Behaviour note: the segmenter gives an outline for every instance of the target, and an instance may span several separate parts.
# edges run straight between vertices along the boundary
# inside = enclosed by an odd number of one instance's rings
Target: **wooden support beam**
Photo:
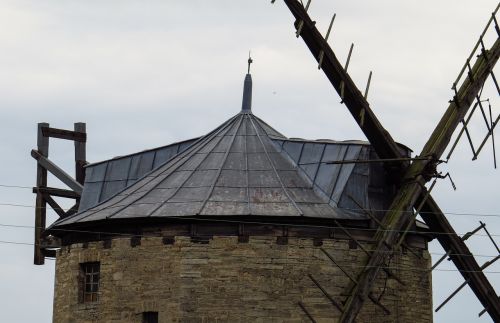
[[[78,212],[79,204],[80,203],[76,203],[65,213],[64,217],[67,217],[77,213]]]
[[[295,0],[283,0],[296,19],[296,28],[298,21],[304,21],[301,36],[315,58],[318,58],[321,51],[324,52],[322,64],[322,69],[328,79],[340,96],[341,90],[341,84],[343,84],[343,101],[362,130],[376,151],[379,158],[399,158],[408,156],[401,156],[400,148],[393,139],[377,118],[371,109],[369,104],[355,84],[338,59],[329,45],[325,40],[299,1]]]
[[[435,165],[430,161],[416,160],[409,166],[403,179],[403,184],[393,200],[383,220],[383,224],[389,230],[379,230],[375,235],[377,245],[363,272],[358,279],[359,283],[347,301],[340,322],[353,322],[360,310],[364,300],[369,293],[384,262],[390,254],[392,247],[397,241],[400,231],[404,229],[411,217],[406,210],[413,208],[422,195],[427,195],[424,186],[429,179],[429,171],[433,171]],[[451,103],[421,152],[420,156],[432,156],[436,161],[441,157],[449,143],[454,132],[466,114],[500,55],[500,39],[499,38],[488,52],[489,59],[484,55],[479,56],[471,70],[471,76],[465,79],[454,99]],[[500,305],[496,299],[491,297],[492,293],[497,294],[493,291],[483,290],[481,299],[490,310],[490,314],[495,321],[500,321]]]
[[[311,280],[321,291],[326,298],[341,312],[343,311],[342,305],[331,296],[319,283],[311,274],[308,274],[308,276]]]
[[[31,153],[32,157],[37,160],[39,164],[45,169],[49,171],[60,180],[67,185],[76,192],[80,194],[83,190],[83,186],[75,180],[63,170],[56,165],[52,162],[46,157],[42,155],[40,151],[32,150]]]
[[[394,158],[406,158],[395,142],[376,117],[366,100],[342,66],[328,44],[321,35],[299,1],[295,0],[283,0],[297,21],[303,21],[302,29],[300,34],[314,57],[318,57],[320,50],[324,52],[322,64],[322,69],[336,91],[340,94],[340,84],[344,84],[343,101],[377,153],[378,157],[383,159]],[[452,250],[450,257],[465,279],[471,278],[469,285],[480,301],[494,319],[500,317],[500,302],[492,296],[495,292],[485,275],[479,270],[479,266],[465,244],[456,233],[432,197],[428,195],[420,213],[432,232],[442,232],[447,234],[438,234],[437,239],[445,250]],[[408,162],[395,162],[388,170],[394,177],[399,178],[409,164]],[[418,198],[420,203],[427,193],[423,191]],[[477,268],[472,270],[463,270],[463,268]],[[495,303],[492,307],[484,305]]]
[[[75,191],[63,189],[48,187],[33,187],[33,193],[36,193],[35,194],[39,192],[44,193],[46,193],[52,196],[62,197],[67,198],[76,199],[80,198],[81,195]]]
[[[61,208],[57,202],[49,195],[45,193],[42,193],[42,195],[44,199],[52,208],[59,216],[59,217],[64,218],[66,215],[65,211]]]
[[[309,319],[312,323],[316,323],[316,322],[312,316],[306,308],[303,303],[299,301],[298,304],[299,306]]]
[[[85,123],[74,123],[74,131],[54,128],[50,128],[48,123],[38,123],[38,139],[37,150],[32,150],[30,155],[37,160],[37,175],[36,186],[32,189],[36,196],[35,225],[34,263],[38,265],[44,264],[45,256],[55,257],[55,250],[45,250],[46,246],[42,244],[42,236],[46,226],[46,204],[48,203],[58,215],[62,218],[75,214],[78,210],[80,199],[83,189],[83,185],[85,177],[86,153],[86,128]],[[49,137],[75,141],[75,176],[76,180],[48,159],[49,151]],[[47,187],[47,171],[49,171],[65,184],[69,186],[72,190]],[[74,206],[69,210],[65,212],[53,198],[53,196],[68,198],[76,200]]]
[[[63,129],[51,128],[45,125],[42,129],[42,134],[46,137],[50,137],[62,139],[69,140],[77,142],[86,142],[87,139],[85,131],[80,131],[75,128],[75,131],[65,130]]]
[[[75,177],[76,181],[82,185],[84,184],[85,176],[85,171],[84,167],[86,164],[86,141],[76,141],[76,139],[74,143],[75,147]],[[75,133],[80,133],[86,135],[86,124],[80,122],[74,124]]]
[[[37,192],[36,196],[35,211],[35,226],[34,249],[34,265],[43,265],[45,260],[45,256],[42,252],[41,246],[41,235],[46,226],[46,203],[41,192]],[[48,137],[44,136],[42,130],[43,127],[49,127],[49,123],[38,123],[37,144],[37,149],[40,155],[44,157],[48,157],[49,147],[49,141]],[[39,164],[37,164],[37,171],[36,184],[38,187],[43,186],[47,186],[47,170]]]

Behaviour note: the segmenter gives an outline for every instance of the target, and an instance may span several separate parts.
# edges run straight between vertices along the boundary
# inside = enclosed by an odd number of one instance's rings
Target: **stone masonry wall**
[[[365,253],[345,240],[324,239],[322,246],[314,246],[312,239],[288,238],[288,244],[278,244],[275,237],[249,237],[248,243],[239,243],[237,237],[216,236],[205,243],[192,242],[189,237],[176,237],[174,244],[164,244],[161,237],[142,238],[140,245],[132,247],[130,238],[113,239],[110,247],[103,242],[79,244],[63,247],[57,254],[53,321],[57,323],[88,322],[141,322],[142,312],[151,311],[159,312],[159,322],[311,322],[298,303],[302,304],[316,322],[336,322],[341,314],[316,285],[309,275],[314,279],[338,302],[344,300],[352,285],[349,279],[325,254],[321,248],[328,252],[342,268],[355,278],[368,258]],[[373,295],[392,313],[387,316],[382,308],[367,300],[356,322],[432,322],[432,301],[430,275],[422,277],[424,271],[430,267],[430,258],[428,252],[423,250],[421,259],[410,252],[396,255],[388,265],[395,274],[405,282],[404,286],[393,279],[386,279],[386,274],[381,273]],[[92,303],[79,303],[78,290],[79,263],[100,260],[101,268],[99,301]]]

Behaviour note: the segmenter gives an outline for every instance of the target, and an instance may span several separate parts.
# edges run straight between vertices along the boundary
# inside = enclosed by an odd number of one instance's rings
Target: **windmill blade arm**
[[[296,19],[296,26],[302,25],[300,35],[310,50],[313,56],[317,58],[320,56],[320,52],[324,52],[321,67],[330,82],[337,92],[371,144],[377,153],[379,158],[396,158],[403,157],[398,146],[390,135],[384,128],[371,109],[367,101],[337,58],[330,46],[320,33],[302,5],[296,0],[283,0]]]
[[[314,57],[319,57],[320,52],[324,52],[321,66],[325,74],[336,91],[341,95],[341,84],[343,84],[343,100],[349,110],[380,158],[399,158],[404,157],[395,141],[383,127],[371,109],[368,103],[338,60],[330,47],[317,29],[304,8],[297,0],[283,0],[296,19],[296,26],[301,25],[300,35],[310,50]],[[422,216],[424,220],[430,227],[432,231],[447,233],[438,236],[438,240],[446,250],[452,250],[453,255],[452,259],[464,278],[470,280],[469,284],[480,301],[488,310],[491,317],[500,322],[500,302],[493,303],[497,298],[494,290],[483,273],[479,270],[479,266],[465,244],[455,232],[450,224],[431,196],[427,196],[425,191],[420,191],[413,199],[412,203],[424,201],[422,211],[427,213]],[[407,167],[408,163],[399,163],[399,169],[388,169],[389,172],[395,172],[397,177]],[[358,305],[355,310],[350,311],[354,319],[362,303],[362,298],[357,298]],[[364,286],[366,293],[370,290],[370,286]],[[343,322],[350,321],[344,318]],[[492,304],[488,306],[484,304]]]
[[[464,241],[456,233],[433,198],[429,197],[420,214],[422,218],[429,227],[431,231],[440,230],[436,232],[447,232],[447,234],[438,235],[437,239],[444,248],[451,251],[449,256],[452,261],[481,303],[488,311],[492,318],[497,322],[500,312],[500,302],[493,287],[474,258]]]
[[[429,174],[435,172],[435,162],[428,160],[415,160],[407,169],[400,188],[383,219],[383,226],[386,230],[379,229],[376,234],[377,245],[364,270],[358,279],[358,284],[346,302],[345,309],[341,318],[341,322],[353,322],[362,306],[363,301],[367,296],[375,282],[378,272],[398,239],[399,233],[409,221],[414,220],[413,215],[405,211],[414,207],[418,199],[425,195],[424,201],[428,202],[424,186],[430,178]],[[427,142],[419,156],[426,157],[431,157],[436,161],[440,158],[449,143],[454,132],[466,114],[497,61],[500,55],[500,38],[498,38],[490,50],[485,52],[477,58],[469,77],[464,80],[457,93]],[[489,285],[487,289],[477,286],[473,288],[480,293],[479,299],[487,309],[494,321],[500,322],[500,309],[494,289]],[[449,234],[452,226],[445,227],[446,223],[441,223],[438,232]],[[461,267],[471,263],[467,262],[457,262]],[[496,303],[489,307],[489,303]]]

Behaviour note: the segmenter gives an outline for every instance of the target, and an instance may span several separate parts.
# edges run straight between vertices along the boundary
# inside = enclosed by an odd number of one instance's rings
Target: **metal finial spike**
[[[251,52],[249,51],[248,66],[247,74],[250,74],[250,66],[253,62],[252,58],[251,57]]]

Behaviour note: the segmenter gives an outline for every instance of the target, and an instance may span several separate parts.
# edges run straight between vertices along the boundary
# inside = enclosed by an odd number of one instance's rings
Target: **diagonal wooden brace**
[[[69,187],[77,193],[81,194],[83,190],[83,186],[75,180],[63,170],[56,165],[46,157],[44,157],[41,153],[36,150],[31,150],[31,156],[36,159],[41,166],[50,172]]]

